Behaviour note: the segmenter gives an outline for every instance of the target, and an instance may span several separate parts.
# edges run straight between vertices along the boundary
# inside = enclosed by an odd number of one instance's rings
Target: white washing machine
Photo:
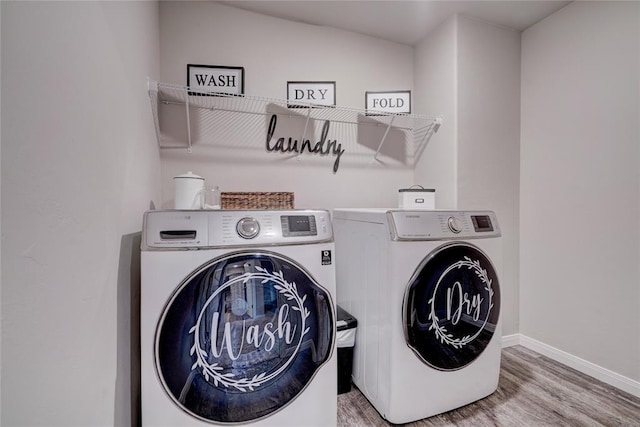
[[[494,212],[421,211],[371,209],[337,209],[333,211],[337,261],[337,302],[359,321],[354,350],[353,382],[384,418],[393,423],[406,423],[448,411],[486,397],[496,390],[499,376],[501,343],[500,298],[498,271],[501,261],[500,230]]]
[[[337,365],[335,353],[335,277],[333,233],[329,212],[320,210],[252,211],[196,211],[150,211],[145,214],[141,252],[141,375],[142,425],[147,426],[198,426],[216,424],[247,424],[263,426],[328,426],[337,424]]]

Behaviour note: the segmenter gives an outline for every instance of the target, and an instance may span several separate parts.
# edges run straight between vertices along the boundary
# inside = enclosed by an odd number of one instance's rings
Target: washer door
[[[210,261],[184,280],[169,299],[157,326],[155,341],[155,358],[157,373],[168,395],[181,409],[200,420],[222,424],[254,421],[268,416],[285,407],[303,391],[323,364],[330,358],[334,343],[335,327],[333,302],[329,293],[323,288],[302,268],[289,259],[271,252],[237,252]]]
[[[468,243],[454,243],[440,246],[426,257],[413,275],[405,294],[403,310],[406,342],[423,362],[434,368],[445,371],[461,369],[475,360],[489,344],[497,325],[500,309],[500,293],[498,279],[494,268],[488,257],[477,247]]]

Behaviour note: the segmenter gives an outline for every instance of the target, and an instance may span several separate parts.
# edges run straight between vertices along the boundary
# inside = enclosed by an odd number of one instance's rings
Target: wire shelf
[[[294,106],[288,100],[210,92],[199,89],[153,81],[149,81],[149,93],[156,132],[160,148],[185,148],[190,152],[192,145],[192,119],[207,114],[216,114],[214,121],[228,121],[230,126],[240,126],[239,117],[245,115],[266,116],[279,115],[302,120],[304,124],[304,129],[300,136],[301,141],[308,137],[316,122],[328,122],[346,127],[374,126],[383,129],[379,143],[369,146],[374,151],[373,158],[377,158],[388,139],[389,133],[398,131],[405,135],[413,146],[411,156],[414,162],[419,157],[431,137],[438,129],[442,122],[441,116],[433,116],[393,113],[339,106],[331,107],[296,101]],[[165,144],[161,131],[162,116],[157,112],[162,105],[184,106],[184,116],[186,120],[186,128],[185,145]],[[207,135],[199,135],[200,139],[207,140]],[[350,130],[347,133],[352,137],[354,131]]]

